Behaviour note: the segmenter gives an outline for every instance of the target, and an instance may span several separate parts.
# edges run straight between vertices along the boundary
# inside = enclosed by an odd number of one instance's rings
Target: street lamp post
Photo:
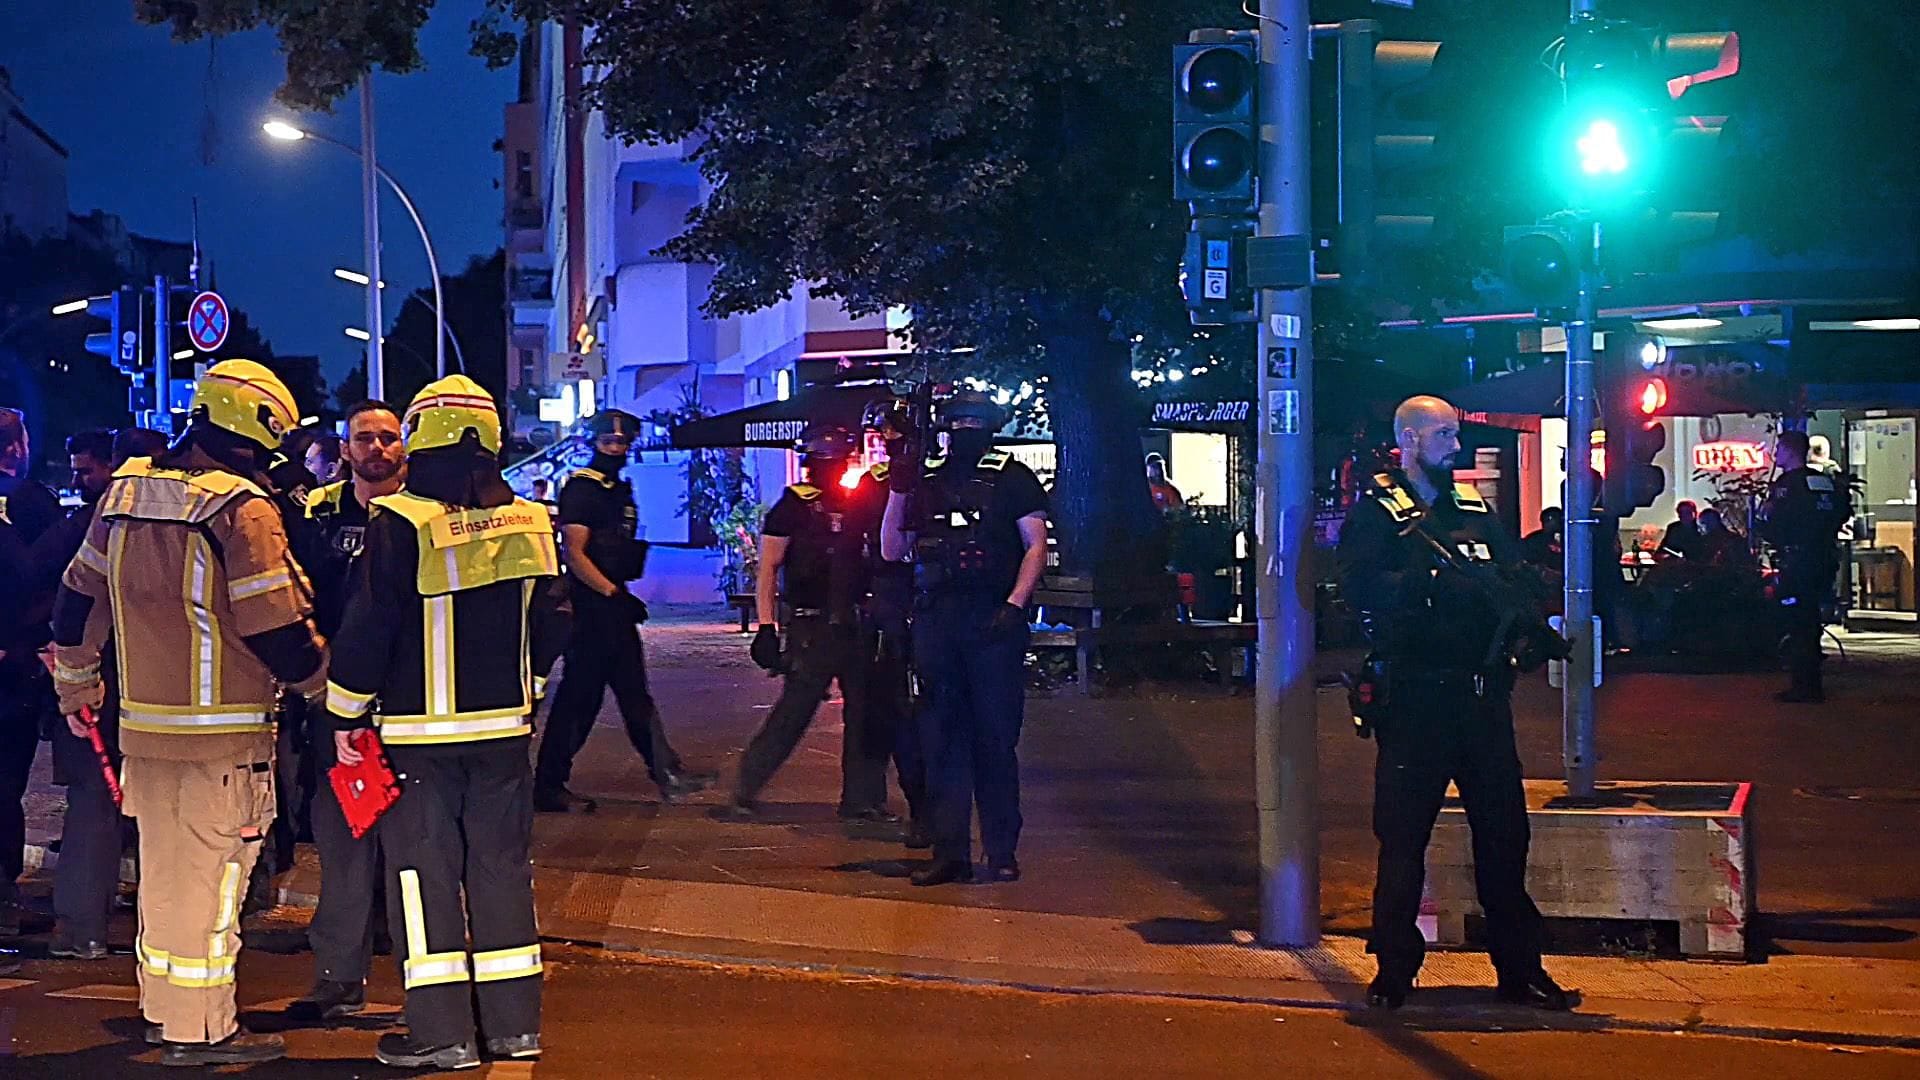
[[[420,302],[434,314],[439,325],[443,326],[446,339],[453,351],[455,365],[462,374],[467,372],[463,350],[455,330],[450,322],[446,322],[441,312],[436,308],[419,297],[417,293],[409,293],[403,304],[409,301]],[[333,274],[337,278],[355,285],[366,286],[371,279],[366,275],[344,268],[335,268]],[[383,290],[386,284],[380,281],[379,286]]]
[[[439,377],[448,374],[445,349],[448,330],[445,320],[441,278],[436,253],[417,206],[389,172],[370,154],[333,138],[280,121],[270,121],[262,126],[268,136],[283,141],[315,140],[340,148],[361,158],[364,167],[370,165],[370,173],[386,183],[408,212],[420,235],[429,265],[434,297],[433,305],[436,324],[436,367]],[[374,240],[367,251],[369,325],[380,325],[379,288],[376,283],[380,277],[377,246],[377,224],[369,211],[368,227]],[[370,103],[364,115],[363,140],[372,146]],[[384,387],[376,383],[370,369],[369,388],[377,396]],[[378,357],[380,346],[370,341],[371,356]],[[363,82],[363,99],[371,103],[369,98]]]

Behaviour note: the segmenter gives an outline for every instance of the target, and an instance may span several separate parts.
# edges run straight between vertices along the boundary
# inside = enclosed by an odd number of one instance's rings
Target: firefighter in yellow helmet
[[[394,936],[406,993],[407,1032],[382,1036],[375,1056],[385,1064],[406,1067],[465,1068],[480,1063],[479,1031],[494,1059],[538,1057],[542,966],[535,922],[530,859],[532,783],[528,752],[534,701],[555,645],[541,639],[544,620],[529,615],[541,580],[559,572],[551,521],[544,506],[514,497],[499,473],[501,428],[493,400],[473,381],[457,374],[431,383],[413,400],[404,417],[409,475],[405,491],[376,499],[338,638],[326,696],[339,760],[353,766],[362,758],[348,737],[355,728],[376,726],[401,783],[401,794],[380,824],[390,906],[402,911]]]
[[[213,1065],[271,1060],[285,1055],[279,1035],[242,1032],[236,1021],[234,983],[242,890],[275,811],[273,708],[279,685],[315,696],[325,687],[325,647],[312,627],[309,585],[290,555],[281,518],[264,488],[260,470],[297,418],[292,395],[267,368],[246,360],[229,360],[213,365],[196,385],[187,433],[164,454],[132,459],[115,472],[82,547],[66,569],[55,610],[56,680],[61,706],[77,736],[86,733],[78,714],[102,706],[101,652],[110,635],[115,645],[121,698],[124,812],[138,820],[142,874],[136,947],[141,1009],[169,1065]]]

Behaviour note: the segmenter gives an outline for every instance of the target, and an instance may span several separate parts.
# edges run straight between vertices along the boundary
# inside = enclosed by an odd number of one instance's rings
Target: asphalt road
[[[1084,1079],[1092,1076],[1387,1078],[1615,1080],[1622,1076],[1741,1080],[1756,1076],[1890,1080],[1920,1076],[1920,1053],[1688,1035],[1586,1031],[1500,1031],[1525,1017],[1461,1009],[1411,1009],[1386,1022],[1365,1014],[1117,996],[1079,996],[641,961],[584,950],[549,947],[544,1059],[536,1065],[510,1064],[487,1070],[498,1077],[601,1078],[886,1078],[984,1076]],[[132,961],[124,957],[98,964],[29,961],[23,986],[0,981],[0,1074],[7,1077],[114,1078],[178,1074],[156,1065],[158,1053],[135,1042],[140,1026],[128,997]],[[289,1032],[290,1060],[220,1075],[307,1078],[400,1076],[369,1060],[377,1028],[364,1026]],[[240,988],[244,1020],[265,1029],[277,1018],[257,1007],[298,994],[310,973],[310,957],[253,948],[242,957]],[[401,1000],[393,975],[382,962],[371,995],[377,1003]]]

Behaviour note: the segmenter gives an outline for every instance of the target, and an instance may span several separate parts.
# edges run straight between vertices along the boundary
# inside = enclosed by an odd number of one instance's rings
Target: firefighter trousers
[[[136,945],[141,1010],[147,1021],[162,1025],[165,1040],[178,1043],[218,1042],[236,1032],[235,965],[241,945],[239,922],[242,893],[276,809],[271,755],[263,749],[256,760],[183,761],[128,755],[123,764],[123,811],[138,821],[142,878],[138,895],[139,928]]]
[[[531,861],[532,782],[526,736],[456,744],[387,747],[403,793],[381,821],[380,834],[387,866],[390,926],[406,992],[405,1018],[417,1043],[438,1047],[465,1043],[478,1033],[491,1040],[539,1033],[542,966],[535,919]]]

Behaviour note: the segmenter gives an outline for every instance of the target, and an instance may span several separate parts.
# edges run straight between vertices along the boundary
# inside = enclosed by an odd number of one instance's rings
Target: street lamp
[[[445,349],[447,330],[445,322],[441,280],[436,254],[425,225],[416,205],[389,172],[375,160],[371,165],[373,171],[399,199],[409,214],[420,235],[429,265],[434,295],[434,312],[436,323],[436,367],[438,376],[444,377],[447,372]],[[360,149],[320,133],[302,129],[284,121],[273,120],[262,124],[262,130],[267,136],[278,141],[295,142],[309,139],[335,146],[368,161]],[[369,212],[369,224],[375,239],[369,244],[368,265],[371,273],[378,277],[377,228]],[[369,284],[369,315],[378,313],[378,290]]]
[[[85,311],[89,303],[87,298],[69,301],[55,306],[51,309],[51,315],[60,316]]]
[[[439,323],[444,329],[445,336],[452,347],[456,365],[461,372],[466,372],[463,350],[456,333],[450,323],[445,322],[437,310],[428,305]],[[365,274],[345,268],[334,268],[333,275],[338,279],[363,287],[367,285],[370,279]],[[415,292],[407,295],[406,301],[417,301],[426,304]],[[387,284],[383,281],[378,284],[382,290]]]

